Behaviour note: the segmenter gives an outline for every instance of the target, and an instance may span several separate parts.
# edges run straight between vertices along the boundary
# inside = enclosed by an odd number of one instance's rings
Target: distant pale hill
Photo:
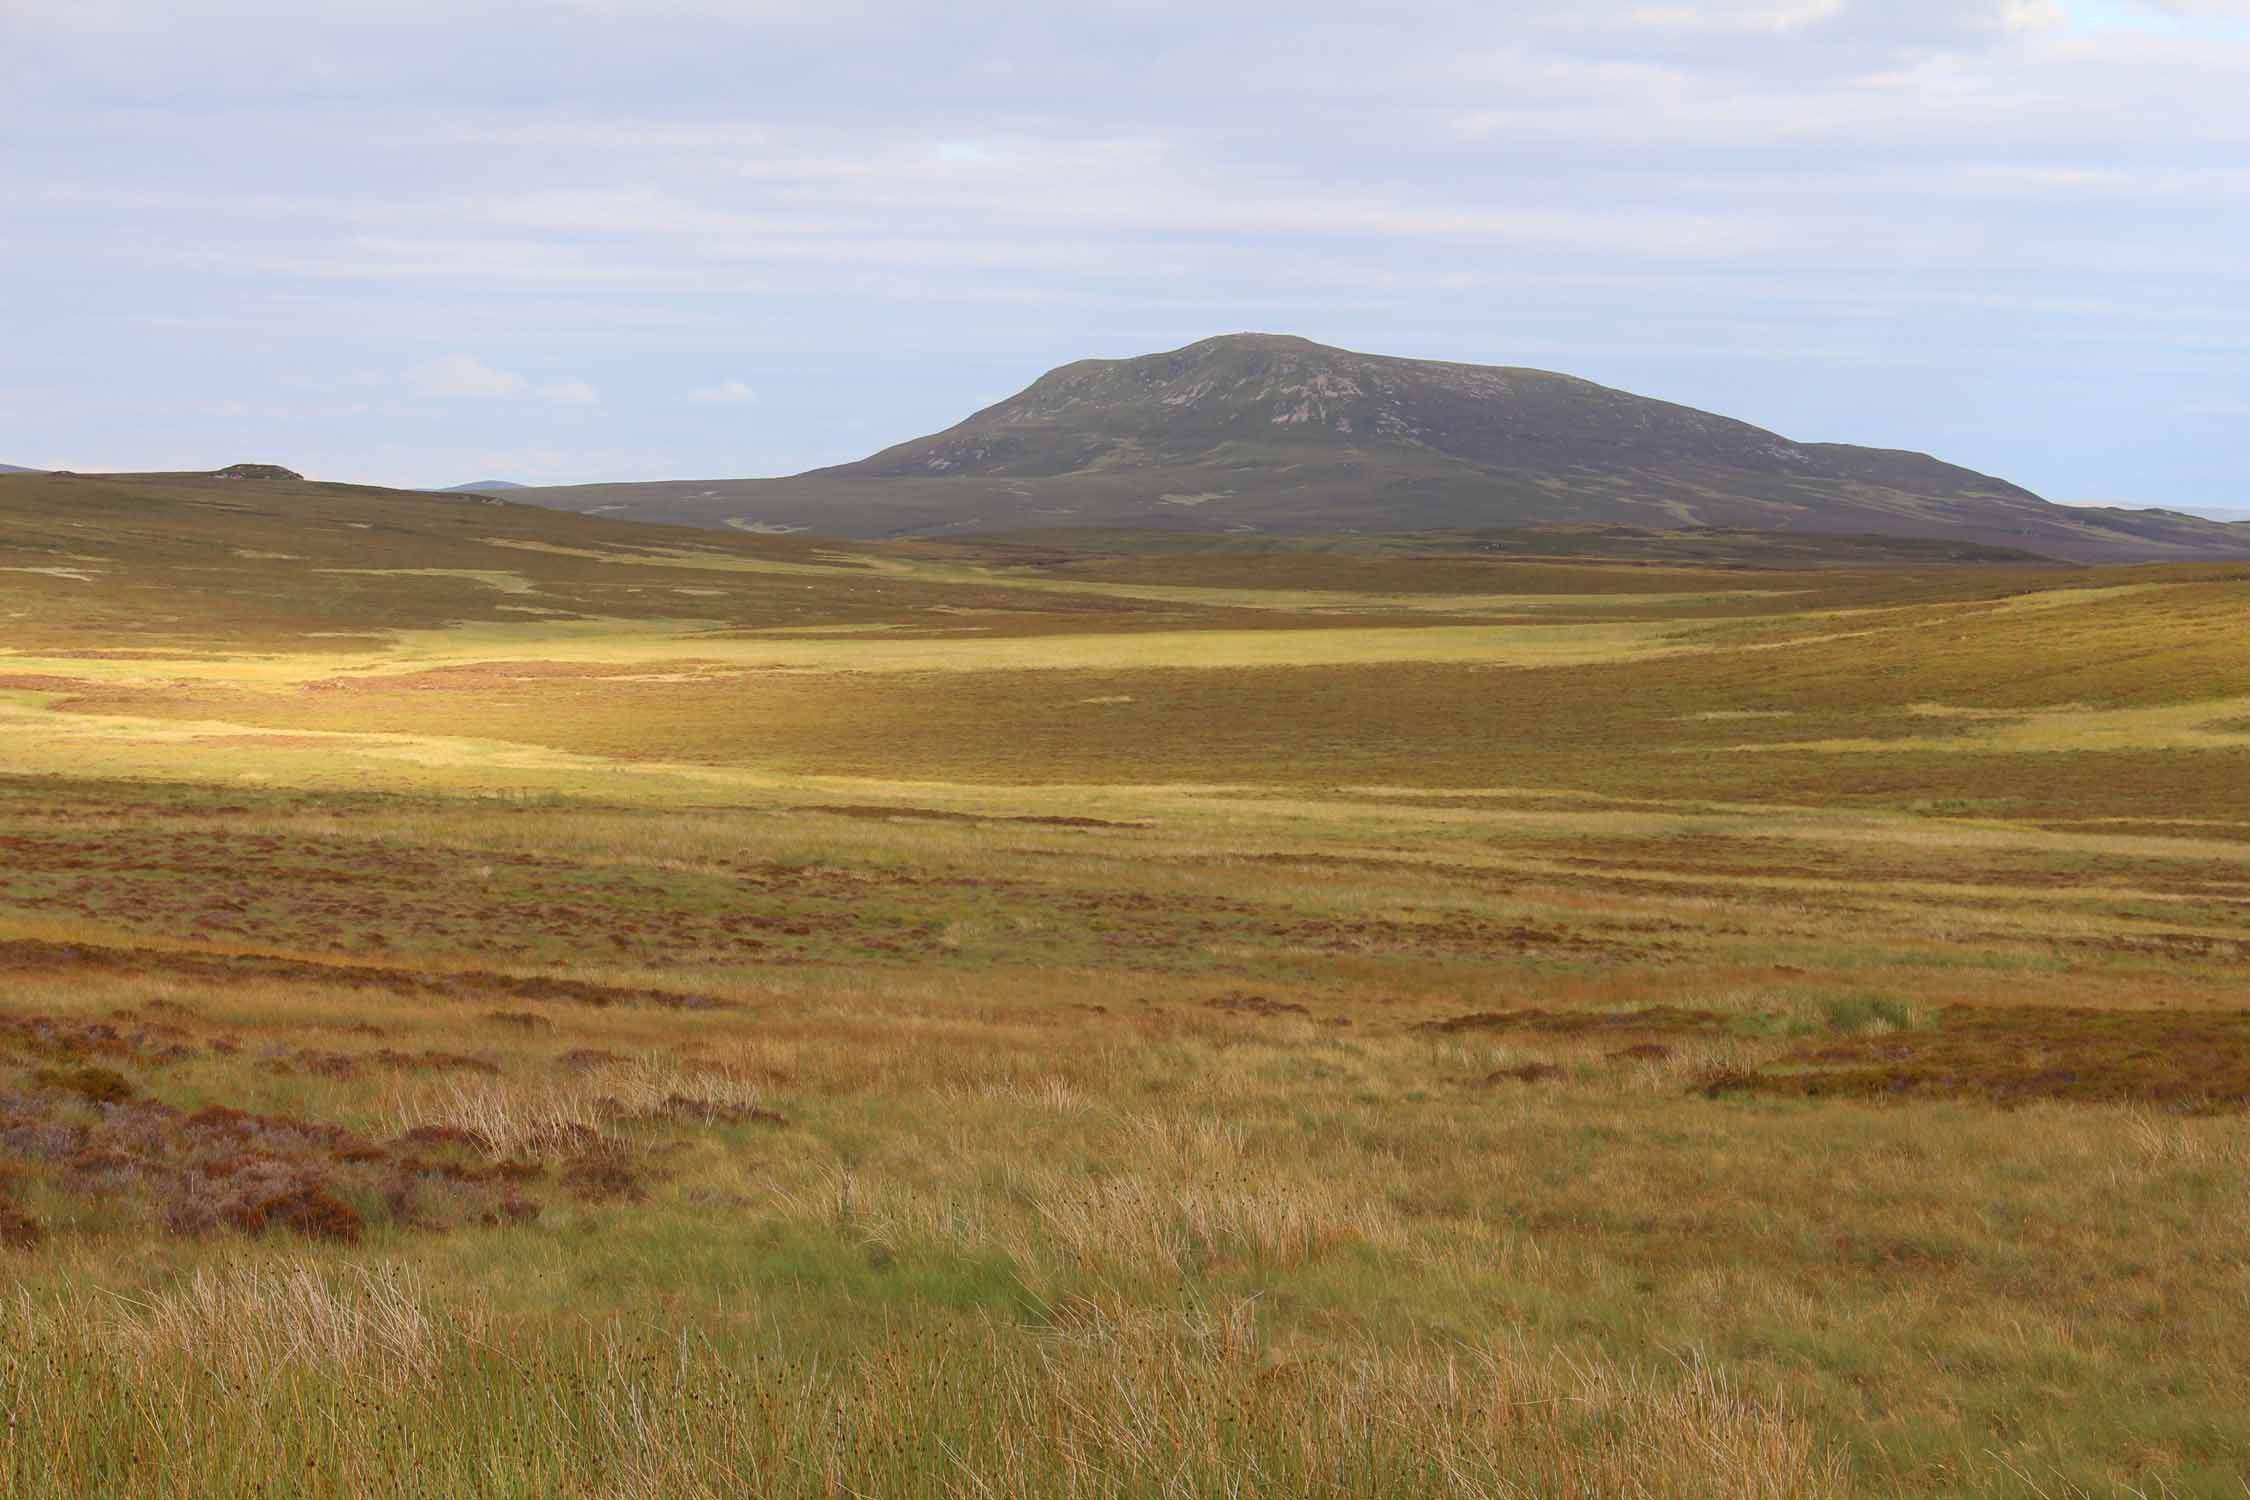
[[[0,464],[0,474],[23,474],[45,472],[40,470],[10,465]]]
[[[2074,508],[2128,510],[2143,512],[2161,511],[2230,524],[2250,522],[2250,508],[2232,507],[2217,507],[2199,504],[2188,505],[2152,506],[2121,501],[2065,500],[2057,503]]]
[[[1357,354],[1286,336],[1235,334],[1146,357],[1068,364],[954,427],[841,466],[777,480],[690,481],[525,489],[515,499],[624,518],[877,538],[1074,526],[1323,534],[1565,526],[1705,527],[1924,537],[2093,561],[2250,555],[2250,534],[2177,513],[2059,507],[2016,485],[1914,452],[1795,442],[1749,424],[1548,372]]]
[[[527,488],[519,483],[497,479],[486,479],[447,487],[435,493],[478,493],[511,491]]]

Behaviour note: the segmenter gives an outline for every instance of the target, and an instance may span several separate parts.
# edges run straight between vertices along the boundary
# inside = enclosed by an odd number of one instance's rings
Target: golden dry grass
[[[286,595],[115,624],[208,541],[234,581],[321,549],[275,515],[178,528],[155,554],[0,585],[0,1136],[0,1486],[10,1494],[589,1495],[2233,1495],[2250,1467],[2250,1124],[2245,587],[2226,569],[1707,576],[1571,565],[1538,619],[1517,576],[1476,605],[1450,565],[1410,610],[1396,563],[1370,562],[1361,619],[1333,616],[1359,562],[1321,557],[1259,601],[1239,559],[1024,562],[907,547],[840,559],[804,538],[687,539],[502,528],[436,502],[367,566],[325,621]],[[510,594],[439,570],[508,572],[588,618],[509,617]]]

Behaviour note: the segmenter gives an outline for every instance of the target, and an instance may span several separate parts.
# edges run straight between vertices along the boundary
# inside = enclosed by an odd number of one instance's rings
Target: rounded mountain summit
[[[2176,514],[2057,506],[2012,483],[1915,452],[1796,441],[1747,423],[1545,371],[1361,354],[1286,335],[1238,333],[1136,358],[1075,361],[950,428],[848,463],[783,479],[584,486],[514,491],[514,499],[634,519],[871,537],[1074,527],[1138,527],[1293,534],[1391,533],[1552,526],[1720,527],[1941,538],[2091,560],[2250,554],[2241,530]]]

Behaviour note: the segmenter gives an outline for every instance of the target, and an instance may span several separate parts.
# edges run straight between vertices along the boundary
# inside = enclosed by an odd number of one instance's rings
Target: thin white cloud
[[[521,395],[530,384],[523,376],[496,368],[469,354],[456,352],[419,367],[410,375],[409,386],[418,394],[443,398],[492,399]]]
[[[572,405],[594,404],[601,398],[596,387],[576,377],[560,377],[536,383],[521,374],[498,368],[468,353],[454,353],[414,368],[408,375],[407,387],[413,394],[444,399],[490,400],[528,397],[557,404]]]
[[[1830,20],[1843,12],[1845,0],[1716,0],[1699,0],[1695,3],[1640,4],[1627,11],[1621,20],[1628,26],[1703,31],[1750,33],[1784,33]]]
[[[738,380],[725,380],[690,392],[688,399],[693,402],[716,404],[744,404],[753,402],[757,399],[756,394],[747,384]]]

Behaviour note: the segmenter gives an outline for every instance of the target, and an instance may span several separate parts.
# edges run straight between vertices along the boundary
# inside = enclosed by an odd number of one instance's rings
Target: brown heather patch
[[[301,1050],[291,1054],[289,1061],[296,1067],[323,1077],[340,1080],[356,1078],[367,1068],[393,1072],[463,1072],[494,1076],[500,1072],[498,1065],[485,1058],[433,1050],[411,1053],[383,1048],[363,1053],[344,1053]]]
[[[158,1066],[196,1055],[189,1032],[171,1023],[146,1023],[121,1025],[106,1021],[85,1021],[43,1013],[13,1014],[0,1012],[0,1043],[36,1058],[70,1064],[96,1058]]]
[[[1598,1040],[1629,1037],[1716,1035],[1725,1029],[1729,1018],[1721,1012],[1657,1005],[1638,1010],[1606,1012],[1533,1008],[1471,1013],[1422,1024],[1418,1029],[1446,1035],[1476,1032],[1527,1032],[1547,1037]]]
[[[30,1075],[31,1084],[37,1088],[70,1093],[94,1103],[118,1103],[134,1098],[137,1091],[129,1080],[112,1069],[95,1066],[80,1066],[71,1068],[40,1068]]]
[[[4,1198],[0,1198],[0,1249],[19,1250],[37,1249],[45,1237],[44,1227],[27,1213]]]
[[[1696,1093],[1707,1099],[1717,1099],[1730,1094],[1756,1091],[1762,1083],[1762,1076],[1751,1070],[1733,1066],[1724,1066],[1702,1071],[1690,1085],[1690,1092]]]
[[[211,954],[165,949],[17,938],[0,940],[0,972],[93,972],[137,977],[151,974],[221,983],[251,979],[273,979],[410,996],[461,999],[484,997],[579,1004],[597,1008],[623,1004],[686,1010],[731,1009],[733,1002],[707,995],[543,975],[515,975],[483,970],[417,969],[323,962],[263,954]]]
[[[1080,815],[989,815],[901,805],[879,804],[799,804],[790,811],[877,820],[900,819],[972,824],[1018,824],[1070,828],[1101,829],[1148,829],[1157,825],[1146,821],[1125,822]]]
[[[2007,1107],[2046,1099],[2071,1103],[2150,1105],[2191,1112],[2237,1111],[2250,1106],[2250,1010],[2202,1012],[2122,1011],[2070,1008],[1951,1006],[1939,1014],[1934,1028],[1803,1044],[1784,1054],[1773,1068],[1729,1081],[1728,1089],[1815,1098],[1979,1098]]]
[[[1510,1082],[1529,1084],[1543,1082],[1561,1077],[1563,1070],[1556,1064],[1535,1061],[1495,1070],[1483,1080],[1488,1085]]]
[[[633,1110],[615,1100],[598,1101],[605,1116],[616,1121],[638,1123],[726,1124],[733,1125],[752,1123],[767,1125],[785,1125],[788,1119],[777,1111],[740,1102],[697,1097],[675,1092],[650,1105]]]
[[[144,1099],[115,1100],[52,1089],[32,1094],[0,1094],[0,1169],[43,1176],[58,1192],[97,1199],[127,1199],[145,1205],[152,1226],[175,1236],[198,1236],[226,1228],[252,1236],[275,1232],[352,1244],[363,1234],[363,1205],[381,1203],[401,1229],[440,1230],[462,1223],[502,1226],[528,1223],[540,1210],[520,1186],[545,1174],[537,1161],[467,1162],[446,1158],[447,1151],[482,1152],[487,1143],[471,1132],[427,1128],[406,1133],[388,1149],[338,1126],[211,1105],[189,1112]],[[76,1119],[58,1115],[63,1099],[91,1115]]]
[[[492,1142],[481,1133],[458,1126],[438,1124],[426,1124],[413,1127],[399,1134],[392,1143],[395,1148],[411,1150],[456,1150],[478,1154],[489,1153],[493,1148]]]
[[[1241,991],[1236,991],[1203,1001],[1204,1008],[1221,1012],[1248,1015],[1263,1018],[1291,1015],[1309,1017],[1312,1013],[1309,1008],[1300,1003],[1274,999],[1264,995]]]
[[[620,1147],[606,1143],[578,1153],[563,1168],[560,1179],[565,1188],[580,1201],[594,1203],[617,1201],[642,1202],[647,1196],[648,1172],[644,1162]]]
[[[364,1222],[358,1212],[321,1181],[298,1177],[286,1168],[267,1163],[251,1163],[228,1172],[215,1208],[219,1219],[236,1229],[253,1236],[269,1229],[283,1229],[309,1239],[355,1243],[360,1237]]]
[[[502,1027],[525,1033],[552,1032],[556,1027],[550,1018],[531,1012],[511,1012],[495,1011],[487,1013],[486,1020]]]

